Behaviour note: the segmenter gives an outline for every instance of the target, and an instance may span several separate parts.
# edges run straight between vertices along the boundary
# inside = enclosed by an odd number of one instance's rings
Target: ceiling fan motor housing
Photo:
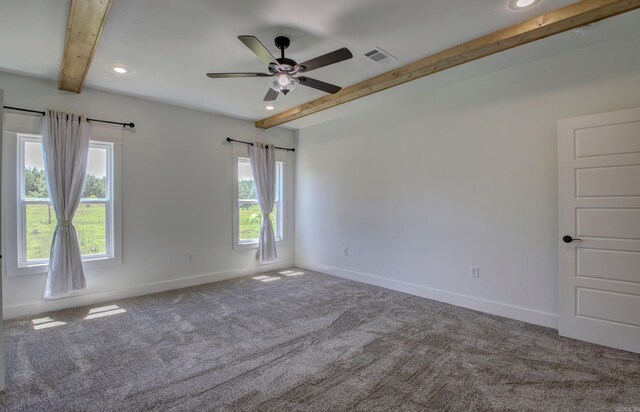
[[[277,61],[280,65],[281,67],[285,68],[290,67],[291,70],[286,70],[289,71],[293,70],[293,68],[297,63],[297,62],[291,59],[287,58],[278,58]]]

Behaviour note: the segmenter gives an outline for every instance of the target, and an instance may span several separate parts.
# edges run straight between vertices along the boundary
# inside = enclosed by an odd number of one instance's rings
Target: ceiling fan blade
[[[243,73],[207,73],[207,76],[211,78],[236,78],[257,77],[268,77],[272,76],[272,74],[260,73],[249,72],[245,72]]]
[[[306,72],[320,68],[329,65],[353,58],[352,53],[346,48],[342,48],[326,54],[309,60],[305,62],[299,64],[300,70]]]
[[[269,64],[273,62],[277,62],[276,58],[272,54],[255,36],[247,35],[242,35],[237,37],[262,60],[266,63]]]
[[[267,102],[276,100],[279,94],[280,93],[271,88],[270,87],[263,100],[263,101]]]
[[[299,79],[301,85],[302,85],[316,89],[329,93],[334,94],[340,91],[341,87],[321,81],[307,77],[301,76],[297,78]]]

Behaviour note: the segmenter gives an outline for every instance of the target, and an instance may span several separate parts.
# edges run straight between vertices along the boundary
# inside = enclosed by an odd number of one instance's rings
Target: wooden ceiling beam
[[[256,122],[256,127],[265,129],[280,125],[401,84],[503,51],[529,43],[579,27],[593,23],[636,9],[640,8],[640,0],[583,0],[568,6],[536,17],[523,22],[472,40],[345,88],[335,94],[330,94],[287,110]]]
[[[64,53],[59,80],[59,89],[78,93],[82,90],[87,74],[109,14],[113,0],[71,0],[66,33]]]

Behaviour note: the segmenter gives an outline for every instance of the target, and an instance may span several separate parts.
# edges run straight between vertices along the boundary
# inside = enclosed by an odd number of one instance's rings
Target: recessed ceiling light
[[[264,109],[269,110],[273,110],[276,108],[272,105],[268,105],[264,107],[266,108]]]
[[[128,69],[123,66],[119,65],[114,65],[110,67],[113,71],[119,74],[124,74],[128,73]]]
[[[531,7],[540,2],[542,0],[510,0],[509,5],[510,8],[514,10],[520,10]]]

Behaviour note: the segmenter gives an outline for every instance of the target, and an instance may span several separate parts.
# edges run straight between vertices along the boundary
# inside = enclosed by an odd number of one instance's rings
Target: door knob
[[[573,238],[573,237],[569,235],[565,235],[562,239],[565,243],[572,243],[574,241],[582,241],[582,239],[577,238]]]

